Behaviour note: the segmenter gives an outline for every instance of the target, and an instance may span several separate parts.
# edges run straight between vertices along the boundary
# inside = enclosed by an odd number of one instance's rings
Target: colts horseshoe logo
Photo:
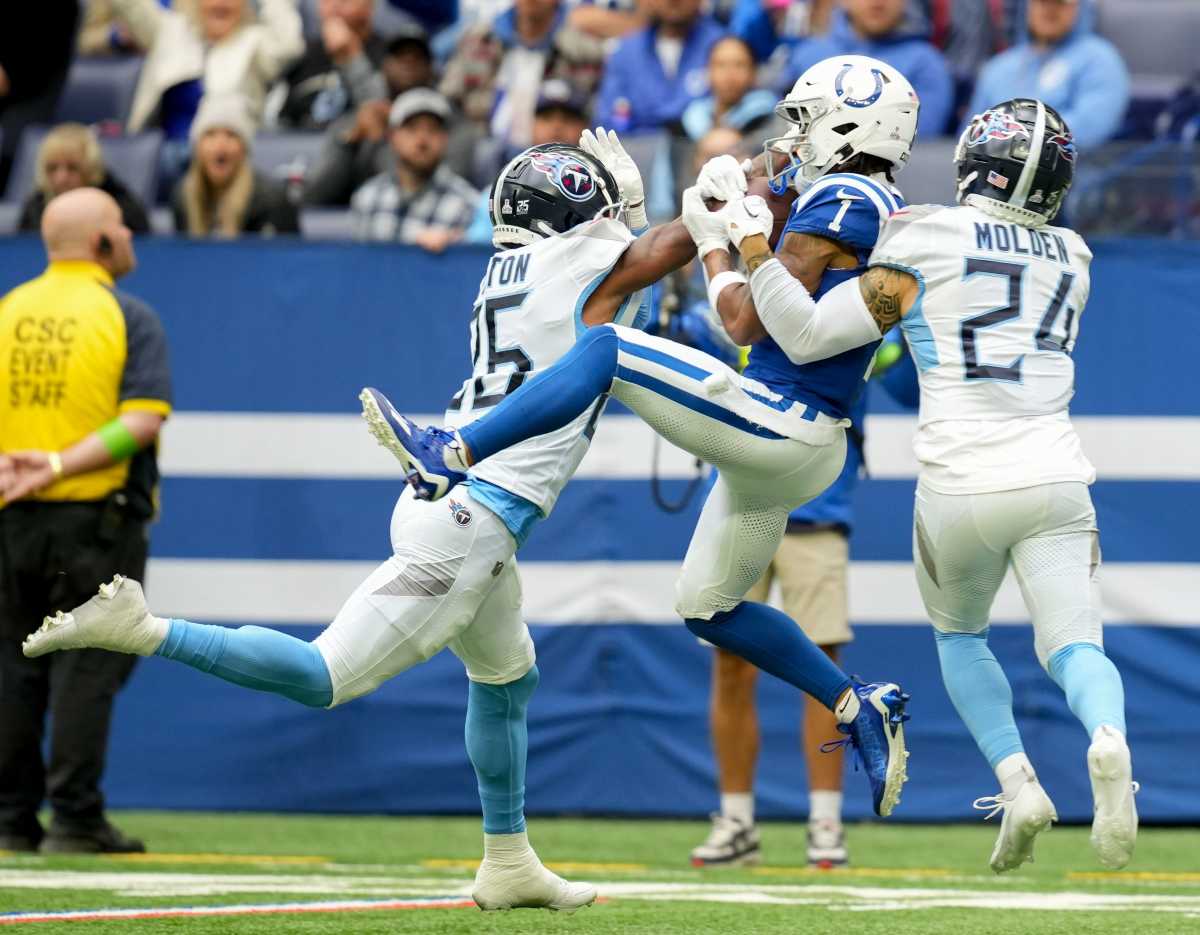
[[[844,79],[847,74],[854,69],[855,65],[847,63],[843,65],[835,80],[835,93],[849,106],[857,108],[867,107],[876,102],[882,94],[884,87],[884,77],[881,71],[875,68],[869,69],[874,77],[875,85],[873,93],[864,98],[853,98],[846,95],[844,88]]]

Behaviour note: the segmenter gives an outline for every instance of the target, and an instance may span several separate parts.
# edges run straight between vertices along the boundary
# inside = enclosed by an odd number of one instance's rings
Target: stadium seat
[[[88,124],[112,119],[124,125],[128,117],[142,62],[140,57],[133,56],[126,58],[80,58],[73,63],[55,115],[57,122],[73,121]]]
[[[300,178],[316,164],[324,144],[324,134],[317,132],[262,132],[256,135],[253,146],[252,159],[255,168],[285,182],[294,178]]]
[[[20,217],[21,205],[12,203],[4,202],[0,204],[0,235],[8,235],[16,233],[17,225]]]
[[[352,213],[346,209],[302,208],[300,219],[300,226],[303,238],[313,240],[353,240],[353,226]]]
[[[106,166],[148,206],[153,205],[159,172],[159,153],[162,143],[162,135],[158,130],[130,136],[100,136],[100,143]],[[25,129],[18,147],[4,198],[5,202],[22,204],[33,188],[38,148],[51,128],[43,126],[33,126]]]
[[[1117,46],[1133,78],[1133,98],[1166,100],[1171,97],[1187,77],[1197,69],[1196,40],[1200,33],[1200,4],[1186,0],[1100,0],[1098,12],[1098,31]]]

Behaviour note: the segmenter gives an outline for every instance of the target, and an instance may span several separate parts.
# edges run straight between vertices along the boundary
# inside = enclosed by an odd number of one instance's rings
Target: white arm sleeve
[[[815,302],[802,284],[776,259],[771,259],[757,268],[750,276],[750,286],[759,320],[792,363],[799,365],[827,358],[880,339],[881,334],[861,295],[857,277],[838,285]]]

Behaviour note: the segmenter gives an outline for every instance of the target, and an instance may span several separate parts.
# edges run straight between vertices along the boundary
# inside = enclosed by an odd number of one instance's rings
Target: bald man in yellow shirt
[[[131,234],[114,199],[97,189],[82,187],[52,199],[43,215],[42,234],[49,260],[46,271],[0,298],[0,850],[56,852],[141,852],[143,844],[122,834],[106,820],[101,789],[113,699],[128,677],[136,657],[87,648],[31,660],[21,654],[21,640],[46,615],[78,605],[116,572],[142,579],[148,550],[147,525],[156,513],[158,475],[154,443],[172,404],[165,334],[151,308],[114,287],[136,264]],[[47,833],[36,814],[46,798],[54,814]],[[48,764],[42,761],[46,714],[52,714]]]

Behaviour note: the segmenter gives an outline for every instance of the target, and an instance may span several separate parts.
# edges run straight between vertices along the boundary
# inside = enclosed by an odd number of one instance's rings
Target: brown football
[[[771,247],[775,248],[782,233],[797,195],[794,189],[789,187],[783,195],[778,195],[772,192],[765,177],[756,177],[749,180],[747,186],[747,195],[757,195],[764,198],[774,218],[774,226],[770,240]],[[711,199],[706,202],[711,210],[719,210],[723,203]]]
[[[796,191],[790,186],[783,195],[778,195],[771,191],[766,177],[757,177],[749,180],[747,188],[747,195],[758,195],[764,198],[774,217],[774,226],[770,240],[772,248],[776,247],[790,214],[797,195]]]

